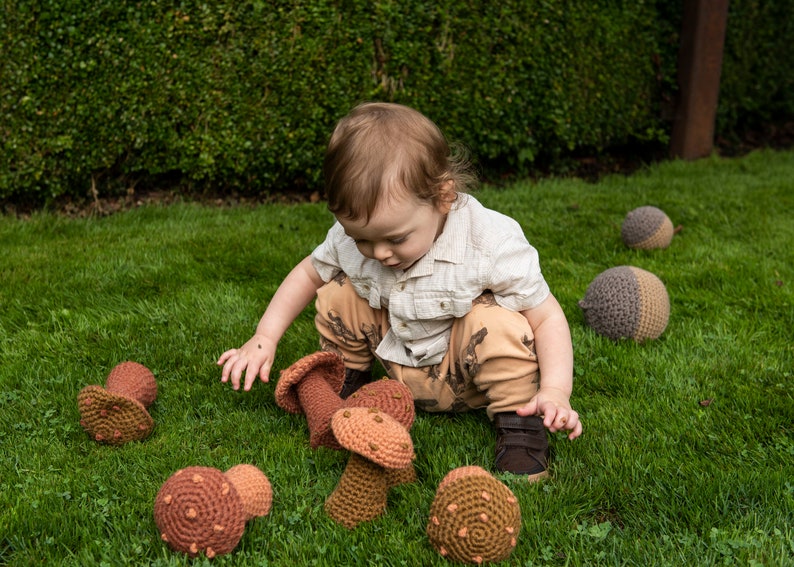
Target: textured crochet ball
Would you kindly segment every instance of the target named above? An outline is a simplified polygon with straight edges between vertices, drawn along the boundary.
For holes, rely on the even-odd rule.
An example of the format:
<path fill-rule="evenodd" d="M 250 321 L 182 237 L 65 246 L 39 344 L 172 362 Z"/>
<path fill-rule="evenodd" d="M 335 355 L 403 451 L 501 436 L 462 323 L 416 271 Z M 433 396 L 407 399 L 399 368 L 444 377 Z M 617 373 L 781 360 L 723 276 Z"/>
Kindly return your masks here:
<path fill-rule="evenodd" d="M 670 309 L 669 297 L 664 283 L 652 273 L 632 266 L 619 266 L 604 271 L 592 281 L 579 305 L 583 311 L 586 324 L 600 334 L 612 339 L 631 338 L 638 342 L 648 339 L 656 339 L 663 333 L 669 321 Z"/>
<path fill-rule="evenodd" d="M 621 228 L 622 240 L 628 247 L 638 249 L 648 249 L 667 248 L 671 243 L 674 233 L 673 224 L 667 215 L 660 209 L 652 206 L 642 206 L 631 211 L 626 215 Z"/>
<path fill-rule="evenodd" d="M 430 516 L 426 530 L 431 543 L 442 556 L 454 561 L 473 564 L 503 561 L 509 557 L 515 548 L 521 527 L 521 513 L 519 503 L 510 489 L 482 468 L 475 466 L 467 466 L 452 470 L 440 483 L 430 510 Z"/>

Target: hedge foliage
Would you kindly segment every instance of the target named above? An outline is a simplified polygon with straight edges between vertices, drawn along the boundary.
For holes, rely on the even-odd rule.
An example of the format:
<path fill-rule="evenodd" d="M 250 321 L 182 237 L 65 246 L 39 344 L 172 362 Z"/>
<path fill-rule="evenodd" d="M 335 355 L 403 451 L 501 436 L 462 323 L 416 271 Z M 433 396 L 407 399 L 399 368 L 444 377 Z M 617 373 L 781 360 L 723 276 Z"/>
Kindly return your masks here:
<path fill-rule="evenodd" d="M 388 100 L 409 104 L 430 115 L 451 137 L 469 146 L 476 158 L 525 169 L 540 160 L 587 148 L 599 149 L 636 140 L 665 142 L 671 126 L 663 111 L 674 93 L 680 9 L 665 1 L 577 0 L 428 1 L 408 0 L 217 1 L 19 0 L 4 2 L 0 22 L 0 199 L 21 198 L 45 202 L 61 195 L 114 194 L 141 183 L 181 182 L 194 187 L 266 193 L 293 187 L 318 188 L 323 148 L 335 122 L 361 100 Z M 782 56 L 794 39 L 790 17 L 793 0 L 769 1 L 733 0 L 720 127 L 733 128 L 743 121 L 794 111 L 791 59 Z"/>

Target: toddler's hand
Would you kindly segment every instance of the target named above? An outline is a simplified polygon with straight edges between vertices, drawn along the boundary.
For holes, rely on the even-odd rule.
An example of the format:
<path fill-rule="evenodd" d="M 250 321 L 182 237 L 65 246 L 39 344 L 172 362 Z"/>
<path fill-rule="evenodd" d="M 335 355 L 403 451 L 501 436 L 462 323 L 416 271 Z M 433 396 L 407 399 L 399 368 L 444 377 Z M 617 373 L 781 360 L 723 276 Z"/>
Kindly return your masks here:
<path fill-rule="evenodd" d="M 571 408 L 568 396 L 563 392 L 558 390 L 541 388 L 531 401 L 516 411 L 520 415 L 538 415 L 543 416 L 544 426 L 553 433 L 563 430 L 570 431 L 568 438 L 572 440 L 579 436 L 582 432 L 582 425 L 579 419 L 579 414 Z"/>
<path fill-rule="evenodd" d="M 269 382 L 269 374 L 275 355 L 276 345 L 266 337 L 255 335 L 240 348 L 228 350 L 221 355 L 217 362 L 218 366 L 223 366 L 221 379 L 224 384 L 231 379 L 233 389 L 238 391 L 243 372 L 245 372 L 243 391 L 249 391 L 258 373 L 263 382 Z"/>

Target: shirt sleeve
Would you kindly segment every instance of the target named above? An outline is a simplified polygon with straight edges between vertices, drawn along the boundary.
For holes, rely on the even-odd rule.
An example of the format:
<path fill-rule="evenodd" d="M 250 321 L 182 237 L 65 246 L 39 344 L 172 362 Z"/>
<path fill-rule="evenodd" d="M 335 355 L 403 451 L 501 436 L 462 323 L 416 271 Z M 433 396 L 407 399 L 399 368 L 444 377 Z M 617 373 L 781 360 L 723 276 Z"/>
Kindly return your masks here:
<path fill-rule="evenodd" d="M 537 307 L 549 296 L 550 289 L 541 272 L 538 252 L 526 239 L 519 225 L 516 222 L 495 246 L 487 287 L 491 290 L 497 303 L 503 307 L 515 311 L 521 311 Z"/>
<path fill-rule="evenodd" d="M 329 230 L 323 243 L 316 247 L 311 255 L 311 261 L 313 266 L 324 282 L 329 282 L 342 270 L 341 263 L 338 253 L 340 246 L 340 242 L 345 236 L 344 229 L 337 221 Z"/>

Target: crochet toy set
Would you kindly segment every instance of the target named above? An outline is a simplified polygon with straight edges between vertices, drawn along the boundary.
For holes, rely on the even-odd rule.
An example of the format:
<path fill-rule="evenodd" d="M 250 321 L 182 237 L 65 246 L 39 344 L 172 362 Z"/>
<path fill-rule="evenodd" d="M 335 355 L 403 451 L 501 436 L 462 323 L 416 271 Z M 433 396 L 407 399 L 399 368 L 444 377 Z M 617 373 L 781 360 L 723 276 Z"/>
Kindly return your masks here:
<path fill-rule="evenodd" d="M 324 512 L 335 522 L 351 530 L 386 513 L 390 488 L 416 480 L 414 448 L 410 432 L 415 416 L 414 402 L 408 387 L 387 378 L 367 384 L 344 400 L 339 394 L 346 376 L 342 358 L 333 352 L 318 352 L 304 357 L 282 372 L 275 388 L 275 402 L 288 413 L 306 415 L 310 446 L 349 452 L 348 462 L 337 485 L 324 503 Z M 172 549 L 192 557 L 203 555 L 209 558 L 229 553 L 238 545 L 248 520 L 269 514 L 274 494 L 269 480 L 256 466 L 242 463 L 224 472 L 210 467 L 192 466 L 177 471 L 163 483 L 154 501 L 154 519 L 162 540 Z M 521 512 L 518 501 L 508 487 L 479 466 L 462 466 L 451 471 L 441 480 L 430 508 L 426 532 L 432 547 L 449 560 L 476 564 L 506 560 L 514 550 L 521 528 Z M 669 322 L 670 302 L 664 283 L 652 273 L 634 266 L 618 266 L 604 271 L 592 281 L 580 303 L 587 324 L 600 334 L 613 339 L 629 338 L 639 342 L 660 337 Z M 112 369 L 104 386 L 90 385 L 80 391 L 77 398 L 82 426 L 96 442 L 118 445 L 148 438 L 155 425 L 147 410 L 158 396 L 154 374 L 142 364 L 126 361 Z M 621 238 L 628 247 L 638 249 L 666 248 L 677 231 L 663 211 L 646 205 L 628 213 L 621 228 Z"/>
<path fill-rule="evenodd" d="M 670 300 L 665 285 L 655 274 L 634 266 L 619 266 L 605 270 L 592 281 L 579 305 L 583 311 L 585 323 L 598 333 L 614 340 L 626 338 L 639 342 L 660 337 L 668 325 L 670 313 Z M 674 229 L 671 220 L 662 210 L 652 206 L 643 206 L 630 211 L 626 216 L 621 227 L 621 236 L 625 245 L 631 248 L 648 250 L 667 248 L 680 228 Z"/>
<path fill-rule="evenodd" d="M 345 400 L 339 396 L 346 372 L 341 357 L 332 352 L 318 352 L 302 358 L 282 372 L 275 389 L 275 401 L 285 411 L 306 416 L 311 448 L 323 447 L 349 452 L 348 462 L 335 489 L 325 500 L 324 511 L 333 521 L 349 529 L 385 514 L 390 488 L 416 480 L 414 448 L 410 432 L 415 416 L 414 402 L 408 387 L 387 378 L 365 385 Z M 211 467 L 193 466 L 176 471 L 162 485 L 155 498 L 153 516 L 161 538 L 172 550 L 194 557 L 201 555 L 211 558 L 232 552 L 241 540 L 247 521 L 269 514 L 274 496 L 270 481 L 261 470 L 251 464 L 240 464 L 224 472 Z M 505 560 L 513 551 L 521 528 L 521 514 L 517 499 L 507 486 L 480 467 L 468 466 L 452 470 L 440 483 L 431 507 L 426 532 L 432 546 L 443 556 L 455 561 L 475 564 Z M 82 426 L 95 441 L 115 445 L 147 438 L 155 425 L 147 410 L 156 398 L 157 387 L 152 372 L 138 363 L 125 362 L 112 369 L 104 388 L 94 385 L 83 388 L 77 396 Z"/>

